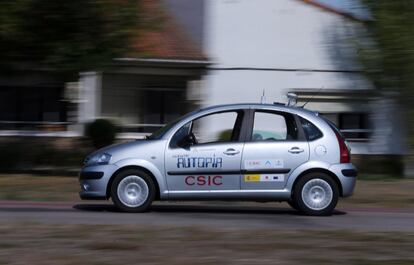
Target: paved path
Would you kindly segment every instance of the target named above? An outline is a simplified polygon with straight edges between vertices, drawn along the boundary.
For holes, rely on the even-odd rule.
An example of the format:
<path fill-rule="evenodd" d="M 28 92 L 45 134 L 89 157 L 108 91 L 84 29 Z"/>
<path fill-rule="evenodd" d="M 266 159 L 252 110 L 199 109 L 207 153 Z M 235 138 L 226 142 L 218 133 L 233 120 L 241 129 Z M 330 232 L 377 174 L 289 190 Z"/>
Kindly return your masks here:
<path fill-rule="evenodd" d="M 192 203 L 188 202 L 182 203 L 159 202 L 152 206 L 151 211 L 139 214 L 119 213 L 110 203 L 93 203 L 83 202 L 65 203 L 0 201 L 0 224 L 22 222 L 37 222 L 49 224 L 130 224 L 172 226 L 203 226 L 219 228 L 250 229 L 262 228 L 275 229 L 310 229 L 314 230 L 335 229 L 367 230 L 378 231 L 409 231 L 414 232 L 414 209 L 338 209 L 331 217 L 315 217 L 303 216 L 288 208 L 277 208 L 273 205 L 259 204 L 251 204 L 245 205 L 234 203 Z"/>

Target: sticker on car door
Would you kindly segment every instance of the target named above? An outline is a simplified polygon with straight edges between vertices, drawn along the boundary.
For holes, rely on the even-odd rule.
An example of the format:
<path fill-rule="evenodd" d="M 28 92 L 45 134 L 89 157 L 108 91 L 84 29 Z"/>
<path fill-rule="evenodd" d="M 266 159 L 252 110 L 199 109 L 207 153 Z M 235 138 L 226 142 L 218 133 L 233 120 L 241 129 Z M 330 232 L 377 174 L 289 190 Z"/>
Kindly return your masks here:
<path fill-rule="evenodd" d="M 247 182 L 283 182 L 285 178 L 284 174 L 246 174 L 248 175 L 244 175 L 244 181 Z"/>
<path fill-rule="evenodd" d="M 261 159 L 257 160 L 245 160 L 244 163 L 244 168 L 249 170 L 254 169 L 265 169 L 278 168 L 282 168 L 284 167 L 284 163 L 283 159 Z"/>

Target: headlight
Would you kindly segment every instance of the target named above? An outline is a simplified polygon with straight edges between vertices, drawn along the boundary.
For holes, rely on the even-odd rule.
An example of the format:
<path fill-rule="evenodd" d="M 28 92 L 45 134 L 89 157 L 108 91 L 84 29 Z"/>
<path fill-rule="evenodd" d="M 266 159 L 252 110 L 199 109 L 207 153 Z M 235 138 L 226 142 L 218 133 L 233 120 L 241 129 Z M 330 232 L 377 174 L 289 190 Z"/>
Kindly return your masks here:
<path fill-rule="evenodd" d="M 101 153 L 92 156 L 85 159 L 84 165 L 86 166 L 97 165 L 103 165 L 108 164 L 111 158 L 111 154 Z"/>

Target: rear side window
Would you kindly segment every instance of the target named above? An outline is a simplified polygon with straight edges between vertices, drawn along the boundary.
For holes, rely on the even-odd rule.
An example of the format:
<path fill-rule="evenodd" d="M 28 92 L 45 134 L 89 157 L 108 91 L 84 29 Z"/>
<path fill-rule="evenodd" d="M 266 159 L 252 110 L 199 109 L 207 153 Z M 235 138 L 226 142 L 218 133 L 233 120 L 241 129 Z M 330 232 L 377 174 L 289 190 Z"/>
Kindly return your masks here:
<path fill-rule="evenodd" d="M 252 141 L 282 141 L 297 140 L 298 136 L 298 131 L 293 116 L 287 114 L 285 115 L 277 113 L 271 112 L 266 112 L 256 111 L 254 117 L 254 123 L 251 138 Z"/>
<path fill-rule="evenodd" d="M 300 118 L 301 124 L 305 134 L 306 138 L 308 141 L 312 141 L 320 138 L 323 136 L 322 132 L 312 123 L 309 121 L 301 117 Z"/>
<path fill-rule="evenodd" d="M 345 137 L 344 136 L 335 124 L 331 121 L 326 118 L 321 117 L 328 123 L 328 124 L 334 132 L 336 132 L 344 141 L 345 139 Z"/>

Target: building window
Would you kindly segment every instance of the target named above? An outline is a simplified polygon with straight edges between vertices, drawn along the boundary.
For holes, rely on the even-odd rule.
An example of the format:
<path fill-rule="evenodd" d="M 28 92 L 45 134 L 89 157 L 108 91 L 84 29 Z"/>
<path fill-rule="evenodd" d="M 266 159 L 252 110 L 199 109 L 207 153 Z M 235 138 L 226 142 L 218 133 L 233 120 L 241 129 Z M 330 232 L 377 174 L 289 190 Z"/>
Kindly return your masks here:
<path fill-rule="evenodd" d="M 185 107 L 185 98 L 184 91 L 180 90 L 145 90 L 143 94 L 143 101 L 141 113 L 144 123 L 159 124 L 163 124 L 168 123 L 178 118 L 183 114 Z"/>
<path fill-rule="evenodd" d="M 336 125 L 347 140 L 352 141 L 359 141 L 368 140 L 370 136 L 371 132 L 371 127 L 369 121 L 369 114 L 364 112 L 360 113 L 352 112 L 347 113 L 330 113 L 320 114 L 332 122 Z"/>
<path fill-rule="evenodd" d="M 66 104 L 62 100 L 63 87 L 38 87 L 0 86 L 0 129 L 5 130 L 66 130 Z"/>

